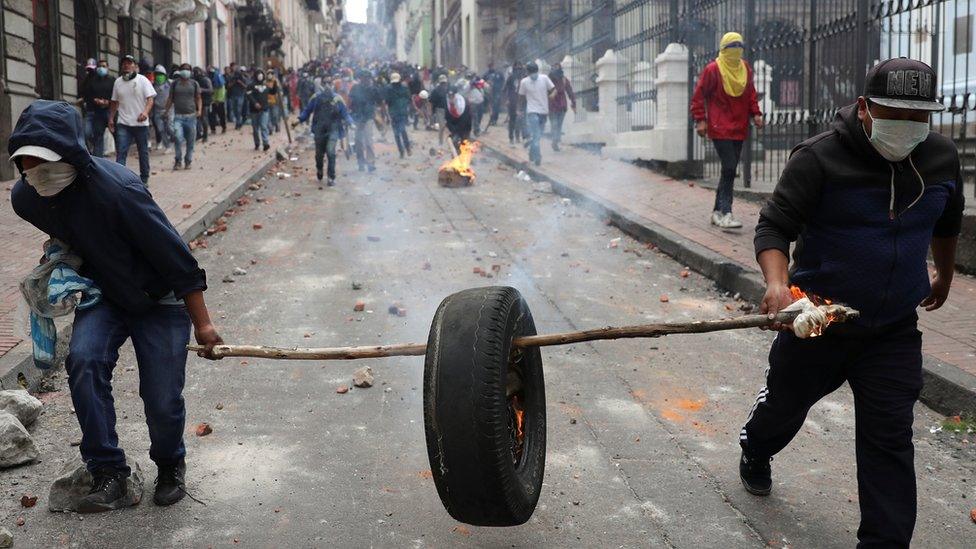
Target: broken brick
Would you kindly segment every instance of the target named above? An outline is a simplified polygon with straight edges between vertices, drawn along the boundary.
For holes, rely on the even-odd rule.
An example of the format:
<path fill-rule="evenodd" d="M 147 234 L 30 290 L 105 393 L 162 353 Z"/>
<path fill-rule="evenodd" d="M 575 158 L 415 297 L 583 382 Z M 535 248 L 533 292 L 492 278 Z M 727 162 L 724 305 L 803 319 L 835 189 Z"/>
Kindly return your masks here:
<path fill-rule="evenodd" d="M 336 392 L 338 394 L 344 394 L 348 393 L 349 389 L 349 387 L 345 385 L 341 385 L 337 387 Z"/>
<path fill-rule="evenodd" d="M 690 276 L 690 271 L 686 269 L 681 271 L 680 275 L 682 278 L 686 278 Z"/>
<path fill-rule="evenodd" d="M 252 225 L 252 229 L 257 230 L 259 230 L 263 228 L 263 225 L 259 223 L 255 223 Z"/>
<path fill-rule="evenodd" d="M 196 436 L 201 437 L 206 436 L 212 433 L 213 429 L 209 423 L 204 422 L 197 425 L 195 430 Z"/>
<path fill-rule="evenodd" d="M 666 294 L 662 294 L 659 299 L 661 303 L 667 303 L 669 302 L 669 298 Z"/>
<path fill-rule="evenodd" d="M 188 203 L 183 203 L 182 206 L 183 209 L 188 209 L 192 208 L 192 204 Z"/>
<path fill-rule="evenodd" d="M 357 312 L 361 312 L 365 310 L 365 302 L 360 300 L 355 303 L 354 307 L 354 311 Z"/>
<path fill-rule="evenodd" d="M 38 497 L 32 495 L 24 494 L 20 500 L 22 507 L 29 508 L 33 507 L 37 504 Z"/>

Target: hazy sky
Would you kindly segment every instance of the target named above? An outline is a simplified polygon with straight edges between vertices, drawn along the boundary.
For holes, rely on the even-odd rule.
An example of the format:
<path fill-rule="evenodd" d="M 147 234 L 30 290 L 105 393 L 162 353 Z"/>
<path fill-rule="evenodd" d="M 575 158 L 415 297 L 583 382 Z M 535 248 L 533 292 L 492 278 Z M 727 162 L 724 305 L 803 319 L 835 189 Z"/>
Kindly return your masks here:
<path fill-rule="evenodd" d="M 369 0 L 346 0 L 346 19 L 351 22 L 358 23 L 365 23 L 367 16 L 367 5 Z"/>

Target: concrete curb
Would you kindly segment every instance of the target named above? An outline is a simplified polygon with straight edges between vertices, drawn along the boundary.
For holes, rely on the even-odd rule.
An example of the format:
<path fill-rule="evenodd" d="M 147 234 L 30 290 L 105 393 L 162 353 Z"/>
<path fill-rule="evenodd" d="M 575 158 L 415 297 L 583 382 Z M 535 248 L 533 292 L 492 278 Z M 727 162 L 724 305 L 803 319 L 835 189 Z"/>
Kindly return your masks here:
<path fill-rule="evenodd" d="M 625 233 L 640 241 L 653 243 L 668 255 L 716 282 L 719 287 L 739 294 L 750 302 L 760 302 L 765 292 L 765 284 L 760 273 L 748 269 L 724 256 L 713 251 L 622 206 L 608 202 L 585 189 L 566 181 L 558 181 L 539 168 L 508 155 L 504 151 L 482 142 L 484 150 L 507 165 L 523 170 L 536 180 L 550 182 L 555 193 L 571 198 L 580 205 L 608 219 Z M 924 384 L 920 397 L 921 401 L 936 412 L 947 415 L 961 414 L 970 417 L 976 417 L 976 376 L 925 354 L 923 358 L 923 376 Z"/>
<path fill-rule="evenodd" d="M 234 184 L 230 185 L 209 201 L 206 205 L 199 208 L 189 217 L 175 226 L 186 243 L 199 236 L 241 196 L 245 193 L 249 185 L 259 180 L 277 160 L 272 156 L 252 170 Z M 33 365 L 32 348 L 31 342 L 28 338 L 20 343 L 0 358 L 0 389 L 17 389 L 25 386 L 32 391 L 36 389 L 40 381 L 48 371 L 38 369 Z M 68 321 L 64 326 L 58 329 L 57 366 L 53 371 L 61 367 L 67 352 L 67 346 L 71 333 L 71 325 Z"/>

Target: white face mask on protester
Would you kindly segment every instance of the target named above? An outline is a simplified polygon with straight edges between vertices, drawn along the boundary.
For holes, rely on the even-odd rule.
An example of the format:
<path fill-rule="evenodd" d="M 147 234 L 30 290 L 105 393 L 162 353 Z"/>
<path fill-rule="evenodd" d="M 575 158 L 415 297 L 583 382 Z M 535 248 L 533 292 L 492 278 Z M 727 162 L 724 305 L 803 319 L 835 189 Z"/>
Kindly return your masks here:
<path fill-rule="evenodd" d="M 37 191 L 42 197 L 50 197 L 59 193 L 74 181 L 76 176 L 76 168 L 69 163 L 58 161 L 45 162 L 24 171 L 24 177 L 27 183 Z"/>
<path fill-rule="evenodd" d="M 537 73 L 532 73 L 530 74 L 530 78 L 533 82 L 534 81 L 538 80 L 539 76 L 539 74 Z"/>
<path fill-rule="evenodd" d="M 872 129 L 869 140 L 880 155 L 892 162 L 898 162 L 909 156 L 916 146 L 925 140 L 929 133 L 929 123 L 907 120 L 878 119 L 873 117 L 868 109 L 867 114 L 872 120 Z"/>

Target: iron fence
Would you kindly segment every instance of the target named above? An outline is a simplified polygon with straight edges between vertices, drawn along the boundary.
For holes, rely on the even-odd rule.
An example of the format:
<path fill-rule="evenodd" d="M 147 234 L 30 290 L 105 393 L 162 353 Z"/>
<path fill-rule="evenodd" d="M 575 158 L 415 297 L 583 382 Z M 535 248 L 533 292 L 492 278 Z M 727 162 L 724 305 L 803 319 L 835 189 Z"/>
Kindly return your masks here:
<path fill-rule="evenodd" d="M 965 184 L 971 185 L 976 173 L 976 76 L 970 76 L 970 65 L 976 65 L 976 0 L 549 0 L 537 3 L 520 1 L 522 59 L 542 58 L 554 63 L 567 53 L 574 57 L 574 69 L 568 72 L 578 96 L 577 120 L 585 120 L 588 113 L 599 110 L 596 62 L 609 48 L 622 57 L 626 86 L 617 101 L 616 131 L 635 131 L 653 128 L 657 122 L 654 58 L 671 42 L 681 42 L 689 48 L 689 98 L 700 71 L 716 57 L 719 40 L 730 29 L 743 33 L 766 128 L 753 132 L 743 153 L 742 184 L 771 186 L 781 173 L 792 147 L 806 138 L 826 130 L 838 109 L 853 102 L 862 90 L 865 71 L 876 62 L 889 57 L 906 56 L 927 62 L 938 72 L 940 99 L 949 109 L 932 117 L 932 128 L 952 137 L 960 150 Z M 687 137 L 688 159 L 697 161 L 705 178 L 718 178 L 720 163 L 710 143 L 694 134 L 690 126 Z"/>

